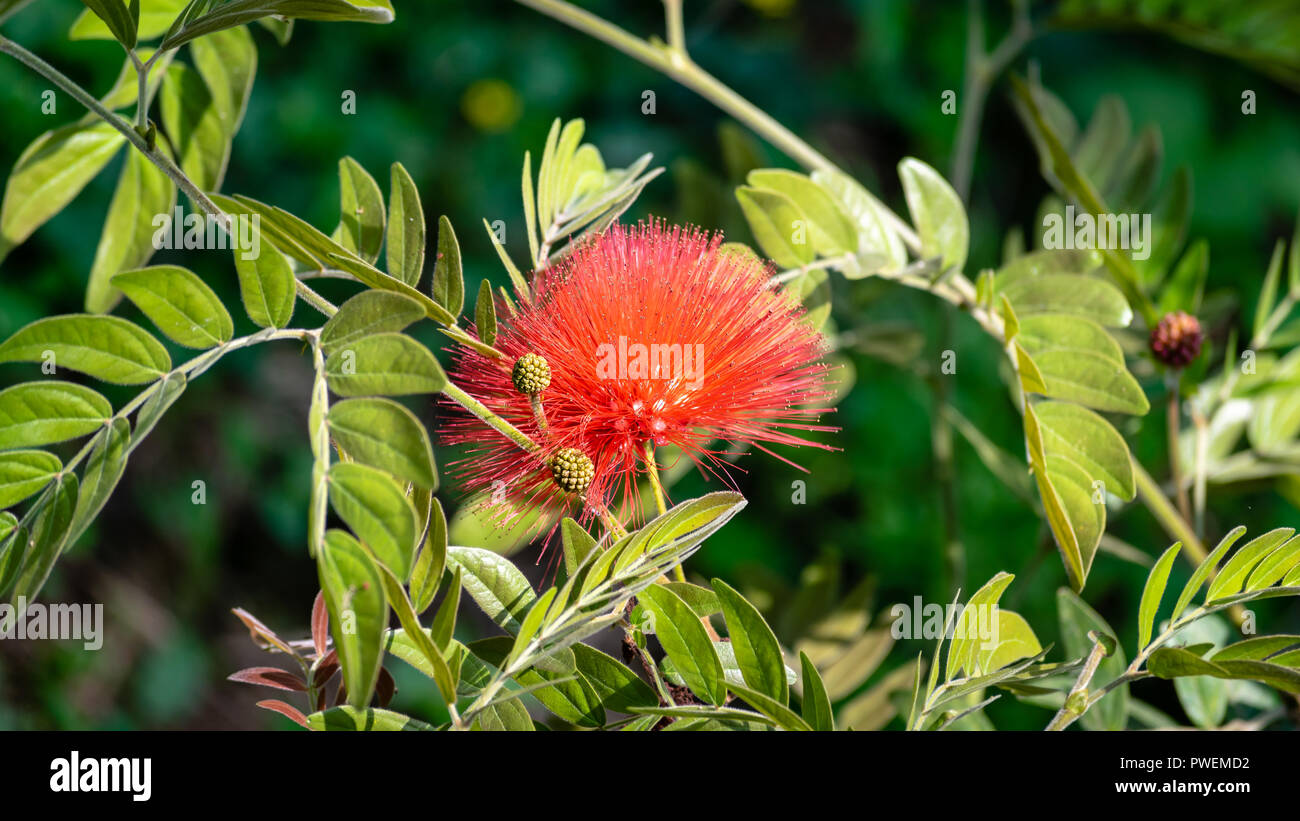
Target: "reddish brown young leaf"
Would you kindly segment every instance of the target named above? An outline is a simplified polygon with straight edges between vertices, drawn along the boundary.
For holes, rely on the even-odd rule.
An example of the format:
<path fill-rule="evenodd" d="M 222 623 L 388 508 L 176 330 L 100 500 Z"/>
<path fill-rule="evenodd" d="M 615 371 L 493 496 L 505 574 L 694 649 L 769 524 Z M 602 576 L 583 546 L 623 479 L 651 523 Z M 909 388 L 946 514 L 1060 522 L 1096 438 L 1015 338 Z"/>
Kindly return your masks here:
<path fill-rule="evenodd" d="M 282 701 L 272 699 L 268 700 L 259 701 L 256 706 L 279 713 L 292 720 L 301 726 L 310 729 L 307 718 L 302 712 L 290 705 Z"/>
<path fill-rule="evenodd" d="M 329 618 L 324 596 L 322 590 L 317 596 L 313 606 L 311 624 L 312 637 L 317 656 L 322 656 L 326 653 L 326 649 L 328 636 Z"/>
<path fill-rule="evenodd" d="M 228 676 L 229 680 L 238 682 L 272 687 L 288 691 L 305 692 L 307 688 L 305 683 L 297 676 L 287 671 L 278 668 L 268 667 L 253 667 L 241 670 Z"/>
<path fill-rule="evenodd" d="M 340 665 L 336 662 L 330 662 L 318 666 L 313 675 L 313 686 L 318 689 L 324 687 L 333 676 L 340 668 Z"/>
<path fill-rule="evenodd" d="M 232 612 L 240 619 L 249 630 L 254 642 L 265 649 L 269 645 L 287 654 L 296 656 L 297 654 L 286 642 L 254 616 L 241 608 L 233 608 Z"/>
<path fill-rule="evenodd" d="M 396 693 L 396 685 L 392 676 L 386 668 L 381 667 L 376 686 L 376 695 L 378 699 L 378 706 L 385 709 L 389 704 Z"/>

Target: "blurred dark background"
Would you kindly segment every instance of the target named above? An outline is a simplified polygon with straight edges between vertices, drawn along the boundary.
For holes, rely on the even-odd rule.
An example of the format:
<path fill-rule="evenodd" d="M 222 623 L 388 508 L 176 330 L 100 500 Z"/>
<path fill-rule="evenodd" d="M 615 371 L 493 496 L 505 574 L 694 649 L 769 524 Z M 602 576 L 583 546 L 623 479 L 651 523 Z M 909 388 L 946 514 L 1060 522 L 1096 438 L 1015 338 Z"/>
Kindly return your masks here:
<path fill-rule="evenodd" d="M 670 171 L 650 185 L 628 216 L 662 215 L 751 240 L 730 191 L 744 170 L 718 140 L 728 120 L 707 102 L 616 52 L 506 0 L 397 2 L 398 22 L 388 26 L 299 23 L 287 48 L 254 26 L 260 57 L 257 81 L 223 189 L 282 206 L 328 231 L 338 222 L 337 160 L 353 155 L 387 188 L 389 163 L 404 162 L 420 188 L 429 222 L 446 213 L 459 231 L 469 290 L 483 277 L 506 282 L 480 221 L 504 219 L 515 259 L 526 257 L 519 199 L 520 164 L 525 149 L 537 157 L 553 117 L 580 118 L 612 167 L 650 151 Z M 317 578 L 305 545 L 310 454 L 305 429 L 311 363 L 292 342 L 235 353 L 194 384 L 136 455 L 104 515 L 57 566 L 43 599 L 105 602 L 107 633 L 103 650 L 88 654 L 71 642 L 0 642 L 0 728 L 252 728 L 290 725 L 252 706 L 264 694 L 224 680 L 235 668 L 274 661 L 255 650 L 229 608 L 243 606 L 285 636 L 304 637 Z M 965 30 L 964 3 L 887 0 L 687 0 L 688 45 L 697 62 L 820 148 L 904 214 L 894 165 L 910 154 L 948 173 L 958 119 L 940 111 L 942 91 L 961 88 Z M 913 371 L 854 354 L 857 383 L 835 414 L 840 452 L 798 452 L 806 477 L 777 460 L 748 457 L 736 479 L 751 505 L 690 562 L 693 576 L 731 579 L 762 601 L 776 601 L 818 557 L 840 562 L 845 588 L 867 576 L 876 578 L 875 611 L 899 600 L 950 601 L 954 592 L 942 565 L 943 528 L 930 441 L 931 389 Z M 1084 122 L 1103 93 L 1121 95 L 1138 127 L 1155 122 L 1165 137 L 1165 174 L 1185 163 L 1195 172 L 1192 235 L 1211 242 L 1210 290 L 1234 296 L 1249 317 L 1276 237 L 1290 235 L 1300 201 L 1300 115 L 1295 91 L 1237 63 L 1148 33 L 1053 32 L 1035 41 L 1014 69 L 1038 60 L 1042 79 Z M 1023 612 L 1044 642 L 1057 640 L 1054 590 L 1067 582 L 1035 513 L 1001 484 L 959 438 L 955 455 L 960 532 L 969 561 L 960 586 L 968 593 L 1002 568 L 1019 575 L 1003 604 Z M 84 286 L 121 158 L 0 267 L 0 338 L 40 316 L 81 310 Z M 987 103 L 972 186 L 972 271 L 997 265 L 1007 229 L 1029 226 L 1045 192 L 1036 157 L 1000 82 Z M 121 48 L 112 42 L 69 42 L 65 33 L 82 6 L 74 0 L 40 0 L 5 25 L 4 32 L 100 95 L 122 66 Z M 997 444 L 1019 455 L 1021 425 L 998 375 L 1000 351 L 973 323 L 959 317 L 952 346 L 960 358 L 951 401 Z M 915 358 L 937 364 L 940 305 L 928 296 L 880 282 L 834 279 L 837 325 L 911 325 L 924 336 Z M 45 81 L 9 59 L 0 59 L 0 166 L 6 174 L 23 148 L 40 133 L 84 114 L 61 93 L 56 116 L 39 112 Z M 1102 553 L 1084 595 L 1131 647 L 1144 569 Z M 1239 522 L 1255 531 L 1300 522 L 1300 512 L 1268 486 L 1212 495 L 1207 530 L 1212 541 Z M 228 253 L 162 252 L 153 261 L 184 263 L 213 284 L 247 333 Z M 1111 532 L 1153 556 L 1170 542 L 1144 509 L 1133 504 L 1112 519 Z M 658 0 L 582 3 L 639 34 L 663 31 Z M 1136 456 L 1158 477 L 1166 475 L 1162 413 L 1125 427 Z M 438 702 L 427 682 L 397 664 L 399 707 L 418 713 Z M 1042 727 L 1044 711 L 1000 702 L 989 713 L 999 727 Z M 1295 608 L 1266 602 L 1258 607 L 1262 630 L 1298 632 Z M 1137 692 L 1178 716 L 1171 688 L 1161 684 Z M 884 672 L 915 658 L 921 642 L 896 647 Z M 1006 4 L 991 2 L 990 39 L 1006 30 Z M 33 377 L 32 366 L 4 365 L 0 386 Z M 679 500 L 711 488 L 693 476 L 674 488 Z M 450 514 L 464 499 L 446 477 L 440 497 Z M 1258 93 L 1258 114 L 1240 115 L 1242 89 Z M 760 145 L 759 164 L 791 166 L 776 150 Z M 343 91 L 356 91 L 356 116 L 339 112 Z M 463 609 L 462 638 L 476 637 L 471 604 Z M 807 504 L 791 504 L 796 479 L 807 481 Z M 206 505 L 191 504 L 195 480 L 206 482 Z M 645 90 L 656 92 L 656 114 L 640 112 Z M 433 425 L 431 402 L 411 403 Z M 520 564 L 541 574 L 530 547 Z M 318 323 L 300 303 L 297 322 Z"/>

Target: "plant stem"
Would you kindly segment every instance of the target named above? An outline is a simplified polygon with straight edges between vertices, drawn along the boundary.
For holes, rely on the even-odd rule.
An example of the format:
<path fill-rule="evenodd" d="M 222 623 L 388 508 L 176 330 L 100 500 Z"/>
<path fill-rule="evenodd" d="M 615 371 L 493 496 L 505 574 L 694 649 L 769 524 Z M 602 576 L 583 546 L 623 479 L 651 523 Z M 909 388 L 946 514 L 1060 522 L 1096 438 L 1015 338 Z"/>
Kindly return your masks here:
<path fill-rule="evenodd" d="M 1134 460 L 1133 465 L 1138 497 L 1171 537 L 1182 542 L 1184 553 L 1194 567 L 1206 558 L 1206 549 L 1191 526 L 1163 493 L 1158 484 L 1138 461 Z"/>
<path fill-rule="evenodd" d="M 1097 641 L 1094 645 L 1081 672 L 1068 693 L 1065 702 L 1046 729 L 1051 730 L 1062 730 L 1080 716 L 1089 706 L 1086 702 L 1081 710 L 1077 712 L 1071 709 L 1071 699 L 1081 693 L 1086 693 L 1088 686 L 1095 675 L 1102 660 L 1106 655 L 1105 649 L 1101 642 Z"/>
<path fill-rule="evenodd" d="M 670 47 L 681 54 L 686 55 L 685 33 L 683 19 L 683 0 L 662 0 L 665 7 L 667 41 Z"/>
<path fill-rule="evenodd" d="M 765 112 L 758 108 L 694 63 L 683 51 L 652 43 L 636 36 L 596 15 L 561 0 L 516 0 L 518 2 L 607 44 L 689 88 L 747 126 L 807 169 L 839 171 L 835 164 Z M 884 214 L 886 221 L 914 251 L 919 251 L 920 243 L 912 227 L 886 208 Z"/>
<path fill-rule="evenodd" d="M 545 412 L 540 394 L 534 394 L 530 396 L 530 403 L 535 421 L 544 435 L 549 433 L 549 426 L 546 419 Z"/>
<path fill-rule="evenodd" d="M 1184 521 L 1190 521 L 1192 517 L 1187 491 L 1183 481 L 1180 446 L 1181 408 L 1177 375 L 1172 375 L 1166 382 L 1168 392 L 1167 405 L 1167 438 L 1171 476 L 1179 511 Z"/>
<path fill-rule="evenodd" d="M 1011 29 L 992 53 L 985 53 L 983 45 L 984 31 L 979 0 L 968 0 L 967 48 L 962 97 L 959 102 L 959 125 L 952 167 L 952 182 L 955 190 L 964 202 L 968 202 L 976 147 L 985 104 L 992 83 L 1033 38 L 1034 30 L 1023 3 L 1016 3 L 1014 21 Z"/>
<path fill-rule="evenodd" d="M 1191 413 L 1195 429 L 1195 459 L 1193 493 L 1194 529 L 1198 538 L 1204 539 L 1205 517 L 1207 498 L 1207 481 L 1209 434 L 1209 424 L 1197 401 L 1191 404 Z"/>
<path fill-rule="evenodd" d="M 653 440 L 647 439 L 643 444 L 643 456 L 647 469 L 647 473 L 652 490 L 658 514 L 662 517 L 667 511 L 664 490 L 656 460 Z M 674 575 L 678 582 L 685 582 L 686 578 L 682 567 L 680 563 L 674 567 Z"/>
<path fill-rule="evenodd" d="M 57 69 L 10 39 L 0 36 L 0 53 L 8 54 L 58 86 L 98 117 L 121 133 L 127 140 L 161 170 L 206 214 L 212 217 L 226 234 L 232 236 L 232 218 L 221 209 L 177 166 L 166 155 L 149 145 L 145 138 L 123 118 L 105 107 L 92 95 Z M 332 315 L 333 306 L 297 280 L 297 289 L 300 296 L 323 312 Z"/>
<path fill-rule="evenodd" d="M 525 434 L 475 399 L 454 383 L 448 382 L 441 392 L 454 402 L 479 419 L 511 440 L 523 450 L 530 453 L 538 453 L 541 447 Z"/>
<path fill-rule="evenodd" d="M 600 503 L 588 500 L 587 503 L 602 521 L 606 528 L 613 536 L 617 540 L 627 536 L 628 532 L 613 515 L 606 506 Z"/>

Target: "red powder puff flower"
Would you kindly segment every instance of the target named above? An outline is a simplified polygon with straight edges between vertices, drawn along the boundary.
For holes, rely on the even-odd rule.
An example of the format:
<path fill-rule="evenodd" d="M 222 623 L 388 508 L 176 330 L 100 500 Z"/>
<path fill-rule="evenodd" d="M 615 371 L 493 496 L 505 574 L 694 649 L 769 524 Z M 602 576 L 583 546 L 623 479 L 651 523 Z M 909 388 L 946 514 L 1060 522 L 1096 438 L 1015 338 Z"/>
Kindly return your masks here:
<path fill-rule="evenodd" d="M 542 446 L 533 454 L 464 412 L 453 412 L 442 428 L 444 442 L 468 445 L 468 456 L 449 465 L 465 487 L 530 507 L 540 505 L 553 512 L 585 492 L 584 518 L 609 505 L 622 490 L 621 510 L 627 511 L 639 475 L 647 472 L 645 445 L 675 446 L 701 469 L 726 478 L 726 443 L 748 445 L 768 453 L 771 445 L 830 447 L 802 438 L 805 432 L 837 430 L 815 423 L 826 408 L 809 408 L 831 397 L 820 334 L 804 320 L 804 310 L 789 294 L 769 286 L 770 269 L 754 257 L 720 250 L 721 237 L 653 222 L 628 229 L 617 225 L 534 277 L 531 300 L 520 297 L 516 315 L 506 318 L 495 343 L 506 359 L 493 359 L 465 346 L 454 350 L 450 376 L 460 387 Z M 531 393 L 540 401 L 546 426 L 535 417 Z"/>

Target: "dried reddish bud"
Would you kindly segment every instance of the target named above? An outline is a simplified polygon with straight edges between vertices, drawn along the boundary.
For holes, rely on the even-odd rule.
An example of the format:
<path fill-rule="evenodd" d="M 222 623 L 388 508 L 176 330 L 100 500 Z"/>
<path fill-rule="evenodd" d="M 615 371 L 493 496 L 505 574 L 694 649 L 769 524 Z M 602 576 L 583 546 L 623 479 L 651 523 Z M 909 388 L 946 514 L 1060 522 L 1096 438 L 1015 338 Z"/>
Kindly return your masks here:
<path fill-rule="evenodd" d="M 1199 322 L 1195 317 L 1180 311 L 1166 314 L 1152 331 L 1150 337 L 1150 348 L 1157 359 L 1166 365 L 1175 368 L 1183 368 L 1195 359 L 1200 352 L 1203 340 L 1203 333 Z"/>
<path fill-rule="evenodd" d="M 594 465 L 590 458 L 575 448 L 563 448 L 557 452 L 551 461 L 551 470 L 554 481 L 567 493 L 581 494 L 587 490 L 594 476 Z"/>
<path fill-rule="evenodd" d="M 526 353 L 517 359 L 512 370 L 512 380 L 515 387 L 520 393 L 531 396 L 539 394 L 549 386 L 551 379 L 551 370 L 546 359 L 534 353 Z"/>

